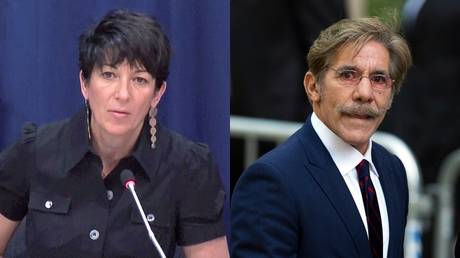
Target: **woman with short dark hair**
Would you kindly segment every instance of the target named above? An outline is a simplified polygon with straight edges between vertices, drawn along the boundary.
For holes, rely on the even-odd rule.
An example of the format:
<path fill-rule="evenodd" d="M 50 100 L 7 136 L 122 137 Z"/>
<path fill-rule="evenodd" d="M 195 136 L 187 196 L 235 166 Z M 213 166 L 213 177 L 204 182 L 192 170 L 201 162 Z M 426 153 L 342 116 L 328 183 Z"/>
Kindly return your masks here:
<path fill-rule="evenodd" d="M 70 118 L 38 128 L 32 124 L 24 127 L 22 138 L 0 155 L 0 256 L 2 256 L 8 242 L 19 222 L 27 215 L 26 234 L 29 257 L 160 257 L 161 251 L 168 257 L 174 257 L 176 244 L 183 246 L 186 257 L 229 257 L 222 218 L 225 194 L 214 162 L 206 145 L 192 142 L 158 124 L 155 117 L 158 104 L 166 89 L 170 52 L 169 41 L 159 25 L 153 18 L 137 13 L 117 10 L 107 14 L 99 24 L 80 36 L 80 84 L 86 107 Z M 124 170 L 132 171 L 136 182 L 136 190 L 145 213 L 145 218 L 152 230 L 161 250 L 156 250 L 147 232 L 135 203 L 120 181 L 120 176 Z"/>

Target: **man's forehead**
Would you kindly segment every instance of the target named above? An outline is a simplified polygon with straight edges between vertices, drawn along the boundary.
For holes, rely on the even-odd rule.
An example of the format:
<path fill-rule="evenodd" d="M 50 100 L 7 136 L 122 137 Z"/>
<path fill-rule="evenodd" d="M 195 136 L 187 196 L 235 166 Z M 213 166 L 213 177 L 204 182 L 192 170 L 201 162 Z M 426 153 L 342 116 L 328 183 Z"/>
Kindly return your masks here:
<path fill-rule="evenodd" d="M 337 68 L 346 68 L 363 70 L 364 69 L 370 69 L 384 72 L 388 71 L 390 64 L 390 57 L 388 49 L 384 45 L 379 42 L 375 41 L 371 41 L 363 44 L 349 44 L 340 48 L 339 48 L 331 62 L 330 66 Z"/>

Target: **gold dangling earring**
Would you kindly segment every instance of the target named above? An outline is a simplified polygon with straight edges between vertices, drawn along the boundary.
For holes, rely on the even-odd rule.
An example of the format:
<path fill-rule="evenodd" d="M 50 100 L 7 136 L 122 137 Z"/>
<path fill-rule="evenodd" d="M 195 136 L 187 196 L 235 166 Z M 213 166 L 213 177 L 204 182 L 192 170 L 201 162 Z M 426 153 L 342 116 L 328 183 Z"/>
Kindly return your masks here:
<path fill-rule="evenodd" d="M 157 108 L 150 108 L 149 113 L 149 124 L 151 127 L 150 132 L 151 136 L 150 141 L 151 139 L 151 148 L 153 149 L 155 148 L 156 136 L 156 126 L 157 122 L 156 118 L 157 112 Z"/>
<path fill-rule="evenodd" d="M 88 138 L 91 143 L 92 138 L 91 140 L 90 118 L 90 113 L 89 104 L 87 99 L 85 99 L 86 113 L 86 120 L 87 124 Z"/>

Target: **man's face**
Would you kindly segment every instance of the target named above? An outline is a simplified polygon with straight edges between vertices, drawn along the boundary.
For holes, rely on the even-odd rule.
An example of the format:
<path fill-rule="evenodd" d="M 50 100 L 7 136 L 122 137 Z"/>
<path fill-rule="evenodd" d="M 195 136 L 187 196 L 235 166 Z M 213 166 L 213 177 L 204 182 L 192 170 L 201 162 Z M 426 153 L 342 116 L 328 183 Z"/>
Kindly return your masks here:
<path fill-rule="evenodd" d="M 372 135 L 377 129 L 391 105 L 393 95 L 392 92 L 392 87 L 378 87 L 378 83 L 371 84 L 368 76 L 371 76 L 375 82 L 379 82 L 379 76 L 389 76 L 389 71 L 390 59 L 388 50 L 381 44 L 375 41 L 370 41 L 363 46 L 356 55 L 356 53 L 351 46 L 344 47 L 337 55 L 325 72 L 324 77 L 318 86 L 318 80 L 309 72 L 305 77 L 305 88 L 309 96 L 312 103 L 313 109 L 321 121 L 338 136 L 364 154 L 367 149 L 369 140 Z M 363 74 L 361 80 L 355 85 L 345 84 L 343 79 L 349 75 L 342 72 L 344 71 L 355 71 L 358 75 Z"/>

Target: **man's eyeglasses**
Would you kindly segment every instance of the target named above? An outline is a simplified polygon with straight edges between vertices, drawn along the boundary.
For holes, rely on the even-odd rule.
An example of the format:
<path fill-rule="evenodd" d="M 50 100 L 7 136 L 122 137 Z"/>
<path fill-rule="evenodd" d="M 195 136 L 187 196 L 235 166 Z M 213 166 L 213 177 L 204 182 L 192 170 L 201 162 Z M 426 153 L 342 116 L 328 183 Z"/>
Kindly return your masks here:
<path fill-rule="evenodd" d="M 368 76 L 363 76 L 362 72 L 357 70 L 347 68 L 343 69 L 335 69 L 330 67 L 329 69 L 333 70 L 336 73 L 336 77 L 339 81 L 339 83 L 345 86 L 355 86 L 359 84 L 363 77 L 368 78 L 371 84 L 374 89 L 384 90 L 392 87 L 394 82 L 389 75 L 381 73 L 375 73 Z"/>

